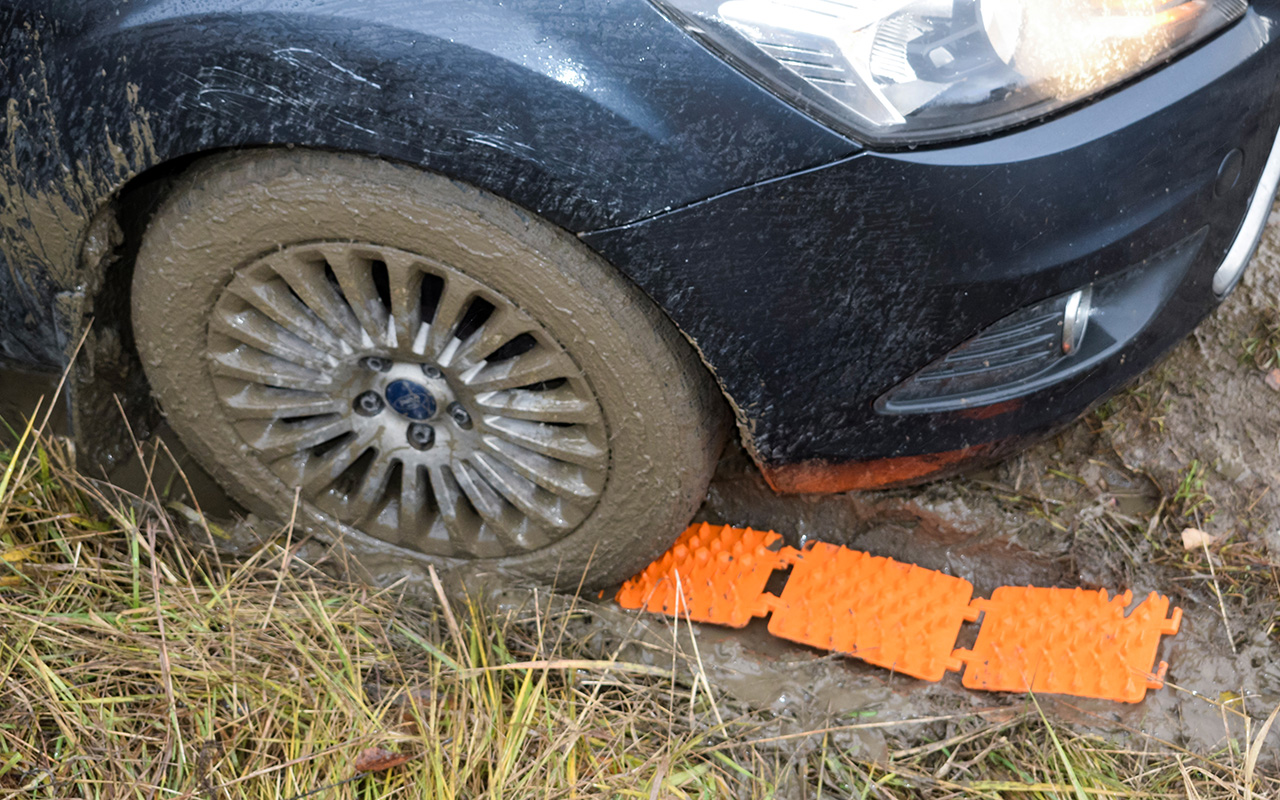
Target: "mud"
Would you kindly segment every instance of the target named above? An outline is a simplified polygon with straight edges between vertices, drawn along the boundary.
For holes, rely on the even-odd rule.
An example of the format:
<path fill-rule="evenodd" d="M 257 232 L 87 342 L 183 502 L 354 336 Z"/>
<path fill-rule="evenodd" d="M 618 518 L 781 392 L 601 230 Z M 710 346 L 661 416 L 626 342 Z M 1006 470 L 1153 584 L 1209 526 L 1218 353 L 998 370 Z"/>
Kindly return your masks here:
<path fill-rule="evenodd" d="M 35 421 L 39 425 L 45 411 L 56 396 L 58 377 L 40 373 L 36 373 L 0 367 L 0 418 L 6 425 L 0 425 L 0 443 L 8 444 L 22 432 L 22 428 L 31 418 L 34 412 L 38 412 Z M 66 415 L 64 404 L 58 403 L 50 420 L 50 430 L 61 432 L 65 430 Z"/>

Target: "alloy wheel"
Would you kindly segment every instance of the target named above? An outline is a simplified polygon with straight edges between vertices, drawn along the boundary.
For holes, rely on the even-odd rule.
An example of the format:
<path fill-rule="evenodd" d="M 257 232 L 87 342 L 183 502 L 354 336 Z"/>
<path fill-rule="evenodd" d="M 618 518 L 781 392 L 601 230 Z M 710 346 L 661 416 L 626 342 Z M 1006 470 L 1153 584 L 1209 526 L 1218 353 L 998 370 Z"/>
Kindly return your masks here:
<path fill-rule="evenodd" d="M 591 513 L 604 489 L 610 461 L 608 433 L 599 401 L 571 355 L 537 321 L 496 290 L 447 265 L 403 250 L 363 243 L 316 243 L 285 248 L 238 269 L 217 300 L 208 333 L 208 356 L 218 398 L 250 452 L 296 491 L 298 499 L 381 540 L 432 555 L 480 558 L 509 556 L 542 548 L 569 534 Z"/>

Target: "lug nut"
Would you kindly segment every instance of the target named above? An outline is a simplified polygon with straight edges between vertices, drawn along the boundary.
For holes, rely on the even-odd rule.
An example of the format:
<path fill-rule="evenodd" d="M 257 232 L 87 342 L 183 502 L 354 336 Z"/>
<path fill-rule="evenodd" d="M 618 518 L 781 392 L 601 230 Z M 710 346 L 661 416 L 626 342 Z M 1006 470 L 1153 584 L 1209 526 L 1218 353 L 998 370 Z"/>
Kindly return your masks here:
<path fill-rule="evenodd" d="M 363 358 L 360 362 L 361 366 L 370 371 L 385 372 L 391 368 L 392 363 L 389 359 L 373 356 Z"/>
<path fill-rule="evenodd" d="M 470 429 L 472 426 L 472 420 L 469 414 L 459 402 L 454 402 L 449 405 L 447 410 L 452 420 L 460 427 L 464 429 Z"/>
<path fill-rule="evenodd" d="M 377 392 L 371 391 L 366 391 L 355 398 L 353 405 L 355 412 L 363 416 L 374 416 L 380 413 L 385 406 L 383 399 Z"/>
<path fill-rule="evenodd" d="M 424 423 L 411 423 L 407 429 L 407 438 L 408 442 L 413 448 L 421 451 L 429 449 L 433 446 L 435 439 L 435 432 L 432 426 Z"/>
<path fill-rule="evenodd" d="M 439 368 L 431 365 L 422 365 L 422 371 L 427 378 L 437 380 L 442 378 L 443 374 Z"/>

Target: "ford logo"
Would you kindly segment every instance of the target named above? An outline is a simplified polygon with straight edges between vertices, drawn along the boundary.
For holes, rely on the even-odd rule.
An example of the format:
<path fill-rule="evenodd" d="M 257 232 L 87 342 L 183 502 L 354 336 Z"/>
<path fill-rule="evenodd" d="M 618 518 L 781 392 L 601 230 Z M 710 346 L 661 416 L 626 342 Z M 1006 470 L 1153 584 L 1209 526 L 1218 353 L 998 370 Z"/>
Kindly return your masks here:
<path fill-rule="evenodd" d="M 395 411 L 403 416 L 416 421 L 421 421 L 431 418 L 436 413 L 437 404 L 434 398 L 425 387 L 407 380 L 398 380 L 391 383 L 386 387 L 385 394 L 388 405 Z"/>

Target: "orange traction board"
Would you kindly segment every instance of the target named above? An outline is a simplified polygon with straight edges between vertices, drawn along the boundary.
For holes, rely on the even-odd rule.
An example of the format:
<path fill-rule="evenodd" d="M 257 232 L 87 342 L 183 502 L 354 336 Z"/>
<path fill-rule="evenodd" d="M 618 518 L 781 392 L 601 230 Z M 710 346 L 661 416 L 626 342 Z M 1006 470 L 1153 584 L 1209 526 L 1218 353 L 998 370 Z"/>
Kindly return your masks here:
<path fill-rule="evenodd" d="M 1177 634 L 1183 612 L 1176 607 L 1168 620 L 1169 599 L 1153 592 L 1126 617 L 1125 611 L 1133 599 L 1130 591 L 1108 600 L 1107 591 L 1026 587 L 1003 587 L 996 589 L 990 600 L 977 600 L 973 604 L 985 613 L 973 651 L 957 651 L 956 656 L 967 663 L 962 685 L 975 689 L 1053 693 L 1135 702 L 1142 701 L 1147 688 L 1162 688 L 1167 662 L 1151 672 L 1162 635 Z"/>
<path fill-rule="evenodd" d="M 820 542 L 801 551 L 784 546 L 778 533 L 703 524 L 691 526 L 668 552 L 622 586 L 615 599 L 624 607 L 741 628 L 754 617 L 772 615 L 767 629 L 778 637 L 855 657 L 906 675 L 933 681 L 964 667 L 963 685 L 972 689 L 1058 693 L 1139 703 L 1148 688 L 1160 688 L 1167 663 L 1152 671 L 1161 636 L 1177 633 L 1182 609 L 1176 609 L 1168 619 L 1169 598 L 1153 593 L 1128 615 L 1124 614 L 1133 596 L 1128 592 L 1109 600 L 1106 591 L 1001 586 L 990 599 L 971 600 L 973 588 L 968 581 L 935 571 Z M 973 651 L 953 649 L 964 622 L 976 621 L 984 615 Z M 780 597 L 764 591 L 774 569 L 793 568 Z"/>
<path fill-rule="evenodd" d="M 977 620 L 978 612 L 969 608 L 973 587 L 968 581 L 909 564 L 823 543 L 816 543 L 795 556 L 795 563 L 785 588 L 775 604 L 768 628 L 770 633 L 789 640 L 853 656 L 879 666 L 927 680 L 939 681 L 948 669 L 959 671 L 962 663 L 952 659 L 952 651 L 964 620 Z"/>

